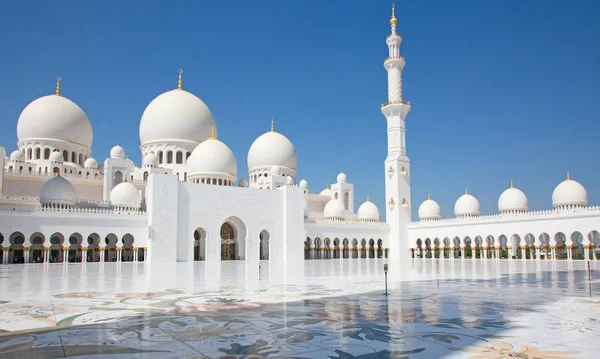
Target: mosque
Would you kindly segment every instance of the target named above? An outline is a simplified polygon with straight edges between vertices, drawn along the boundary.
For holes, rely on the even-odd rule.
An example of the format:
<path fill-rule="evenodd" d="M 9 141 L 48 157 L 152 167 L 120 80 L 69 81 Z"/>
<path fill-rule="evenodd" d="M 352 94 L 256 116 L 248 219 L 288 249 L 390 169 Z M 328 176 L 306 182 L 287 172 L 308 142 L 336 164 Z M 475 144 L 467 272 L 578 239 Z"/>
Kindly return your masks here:
<path fill-rule="evenodd" d="M 247 153 L 248 177 L 238 179 L 237 159 L 228 146 L 217 138 L 217 124 L 210 110 L 202 100 L 184 89 L 181 69 L 177 87 L 158 96 L 149 103 L 140 120 L 139 133 L 143 160 L 140 166 L 131 161 L 122 147 L 115 145 L 101 164 L 92 155 L 93 132 L 90 120 L 76 103 L 62 95 L 60 77 L 54 94 L 36 99 L 24 108 L 17 123 L 18 147 L 7 156 L 4 148 L 0 146 L 0 261 L 4 264 L 33 263 L 145 262 L 177 262 L 239 260 L 253 264 L 265 259 L 279 266 L 299 268 L 305 260 L 318 259 L 368 260 L 374 257 L 402 261 L 414 258 L 563 260 L 598 259 L 600 239 L 600 207 L 588 205 L 586 188 L 568 176 L 552 193 L 553 209 L 529 212 L 526 194 L 512 185 L 498 198 L 499 214 L 482 216 L 478 200 L 467 191 L 456 201 L 453 218 L 442 219 L 440 206 L 430 197 L 419 206 L 417 222 L 411 220 L 410 162 L 407 154 L 405 121 L 412 105 L 402 97 L 402 74 L 406 60 L 400 55 L 401 35 L 396 32 L 397 21 L 392 7 L 391 32 L 386 39 L 389 53 L 383 64 L 388 76 L 388 99 L 380 108 L 387 122 L 388 152 L 382 173 L 386 196 L 386 222 L 381 222 L 379 209 L 368 199 L 358 207 L 355 203 L 354 187 L 345 173 L 338 174 L 335 183 L 319 192 L 311 192 L 306 179 L 299 180 L 297 152 L 291 141 L 273 126 L 254 141 Z"/>

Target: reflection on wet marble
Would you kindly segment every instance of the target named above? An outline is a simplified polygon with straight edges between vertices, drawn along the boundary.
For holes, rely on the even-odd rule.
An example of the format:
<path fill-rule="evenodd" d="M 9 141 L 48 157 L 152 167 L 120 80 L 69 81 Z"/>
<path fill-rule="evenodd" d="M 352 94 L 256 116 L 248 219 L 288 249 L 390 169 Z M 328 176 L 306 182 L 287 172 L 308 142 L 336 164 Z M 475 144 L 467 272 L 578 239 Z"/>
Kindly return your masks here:
<path fill-rule="evenodd" d="M 260 272 L 248 269 L 244 262 L 159 264 L 123 263 L 0 265 L 0 358 L 232 358 L 236 357 L 337 358 L 595 358 L 600 347 L 600 264 L 592 261 L 590 274 L 585 262 L 543 262 L 511 260 L 497 261 L 425 260 L 407 261 L 399 265 L 390 264 L 389 295 L 384 295 L 383 260 L 308 261 L 296 272 L 280 276 L 268 261 L 262 263 Z"/>

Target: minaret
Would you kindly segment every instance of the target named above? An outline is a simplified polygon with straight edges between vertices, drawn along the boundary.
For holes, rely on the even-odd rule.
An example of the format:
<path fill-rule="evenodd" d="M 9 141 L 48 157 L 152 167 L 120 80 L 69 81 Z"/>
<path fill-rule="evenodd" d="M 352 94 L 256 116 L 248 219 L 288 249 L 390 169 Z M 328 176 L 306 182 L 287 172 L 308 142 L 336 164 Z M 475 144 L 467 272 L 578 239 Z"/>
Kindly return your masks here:
<path fill-rule="evenodd" d="M 410 179 L 410 162 L 407 156 L 405 135 L 406 131 L 405 120 L 411 108 L 410 103 L 402 99 L 402 71 L 405 65 L 405 60 L 400 54 L 400 46 L 403 38 L 396 32 L 397 20 L 395 16 L 395 6 L 392 4 L 392 15 L 390 20 L 391 32 L 387 37 L 386 42 L 389 49 L 389 55 L 384 61 L 384 66 L 388 74 L 388 102 L 382 104 L 381 110 L 387 121 L 388 147 L 388 153 L 385 163 L 386 197 L 386 220 L 390 228 L 389 241 L 390 252 L 389 257 L 393 259 L 410 259 L 408 232 L 408 224 L 411 220 Z"/>

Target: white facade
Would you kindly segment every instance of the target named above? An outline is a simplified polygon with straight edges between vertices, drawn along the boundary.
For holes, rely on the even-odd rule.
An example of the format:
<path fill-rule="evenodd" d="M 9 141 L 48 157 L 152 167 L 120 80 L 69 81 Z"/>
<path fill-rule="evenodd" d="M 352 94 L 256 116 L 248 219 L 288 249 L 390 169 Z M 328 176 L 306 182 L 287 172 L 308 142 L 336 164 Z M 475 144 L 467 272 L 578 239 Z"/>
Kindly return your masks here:
<path fill-rule="evenodd" d="M 380 108 L 387 122 L 388 150 L 382 181 L 386 195 L 386 223 L 381 223 L 379 209 L 368 199 L 359 206 L 355 205 L 354 186 L 345 173 L 338 174 L 332 186 L 311 194 L 307 180 L 297 181 L 298 157 L 292 142 L 273 127 L 257 138 L 247 152 L 248 179 L 238 178 L 236 157 L 226 144 L 217 139 L 217 123 L 205 102 L 184 89 L 181 70 L 177 88 L 163 93 L 150 102 L 140 120 L 141 166 L 134 164 L 121 146 L 115 145 L 101 165 L 92 156 L 92 123 L 75 103 L 61 95 L 59 80 L 55 94 L 36 99 L 24 109 L 17 123 L 18 142 L 16 150 L 9 155 L 0 147 L 0 242 L 2 263 L 133 261 L 172 262 L 241 260 L 258 269 L 259 260 L 270 260 L 284 274 L 289 270 L 301 270 L 304 259 L 355 259 L 389 257 L 396 262 L 411 258 L 491 258 L 568 259 L 595 258 L 600 239 L 600 207 L 587 207 L 587 192 L 581 184 L 568 178 L 558 185 L 552 196 L 555 209 L 529 213 L 526 194 L 511 185 L 499 198 L 499 215 L 481 216 L 479 203 L 473 195 L 466 193 L 457 200 L 454 219 L 443 219 L 440 207 L 431 197 L 420 205 L 418 222 L 411 219 L 410 167 L 406 138 L 406 119 L 412 105 L 403 99 L 402 74 L 406 61 L 400 54 L 401 36 L 396 32 L 397 20 L 392 12 L 391 33 L 386 40 L 389 53 L 383 64 L 388 76 L 388 100 Z"/>

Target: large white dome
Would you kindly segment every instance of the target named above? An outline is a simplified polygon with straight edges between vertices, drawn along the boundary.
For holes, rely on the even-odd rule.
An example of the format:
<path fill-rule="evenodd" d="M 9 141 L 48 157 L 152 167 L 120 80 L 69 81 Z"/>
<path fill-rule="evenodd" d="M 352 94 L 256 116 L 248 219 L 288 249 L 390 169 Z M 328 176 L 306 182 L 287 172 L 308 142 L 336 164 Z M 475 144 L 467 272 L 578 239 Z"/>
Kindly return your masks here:
<path fill-rule="evenodd" d="M 84 165 L 85 168 L 92 169 L 96 169 L 98 168 L 98 164 L 96 160 L 92 157 L 89 157 L 89 158 L 85 160 Z"/>
<path fill-rule="evenodd" d="M 520 190 L 514 187 L 511 181 L 510 187 L 501 194 L 498 200 L 498 204 L 499 212 L 521 211 L 525 212 L 528 211 L 528 200 L 525 194 Z"/>
<path fill-rule="evenodd" d="M 110 150 L 110 158 L 115 159 L 125 159 L 126 155 L 125 151 L 121 146 L 117 144 Z"/>
<path fill-rule="evenodd" d="M 110 194 L 110 202 L 111 206 L 116 207 L 139 208 L 141 205 L 141 197 L 139 191 L 132 183 L 126 182 L 122 182 L 115 186 L 112 190 Z"/>
<path fill-rule="evenodd" d="M 211 130 L 215 125 L 215 121 L 211 112 L 202 100 L 191 93 L 184 90 L 176 89 L 164 93 L 155 98 L 147 107 L 142 116 L 140 124 L 140 140 L 142 144 L 155 141 L 183 140 L 199 143 L 209 138 L 211 134 Z"/>
<path fill-rule="evenodd" d="M 203 142 L 196 147 L 190 156 L 187 161 L 188 169 L 188 176 L 192 176 L 200 174 L 225 174 L 237 177 L 237 163 L 234 154 L 227 145 L 215 138 L 212 138 Z"/>
<path fill-rule="evenodd" d="M 77 203 L 77 194 L 72 184 L 66 179 L 57 175 L 57 177 L 52 178 L 45 182 L 40 191 L 40 202 L 43 204 L 50 204 L 73 205 Z"/>
<path fill-rule="evenodd" d="M 380 216 L 379 211 L 376 205 L 367 198 L 367 199 L 359 208 L 357 212 L 358 219 L 362 221 L 380 221 Z"/>
<path fill-rule="evenodd" d="M 328 201 L 324 208 L 324 216 L 327 218 L 331 218 L 342 219 L 345 217 L 345 213 L 346 211 L 343 203 L 338 199 L 330 199 L 332 200 Z"/>
<path fill-rule="evenodd" d="M 323 196 L 332 197 L 332 193 L 330 188 L 329 187 L 328 185 L 327 187 L 318 194 L 321 196 Z"/>
<path fill-rule="evenodd" d="M 468 216 L 480 216 L 480 205 L 478 201 L 475 197 L 471 195 L 467 192 L 459 198 L 455 203 L 455 217 Z"/>
<path fill-rule="evenodd" d="M 82 145 L 88 148 L 92 146 L 93 135 L 91 123 L 81 108 L 71 100 L 59 95 L 49 95 L 37 99 L 30 103 L 22 112 L 19 118 L 17 126 L 17 135 L 19 141 L 38 139 L 46 139 L 66 141 Z"/>
<path fill-rule="evenodd" d="M 585 188 L 578 182 L 571 179 L 570 178 L 569 174 L 567 174 L 567 179 L 559 184 L 554 190 L 552 196 L 553 207 L 570 206 L 586 206 L 588 202 L 587 199 L 587 192 Z"/>
<path fill-rule="evenodd" d="M 297 166 L 297 155 L 294 146 L 288 138 L 279 133 L 274 131 L 270 131 L 260 136 L 254 141 L 249 150 L 247 161 L 249 170 L 258 167 L 270 167 L 274 166 L 285 167 L 296 170 Z"/>
<path fill-rule="evenodd" d="M 159 163 L 158 158 L 154 153 L 151 152 L 144 156 L 143 161 L 143 165 L 146 166 L 156 167 Z"/>
<path fill-rule="evenodd" d="M 420 220 L 433 219 L 441 219 L 441 209 L 438 203 L 430 198 L 428 195 L 428 199 L 423 202 L 419 207 L 418 212 L 418 216 Z"/>

